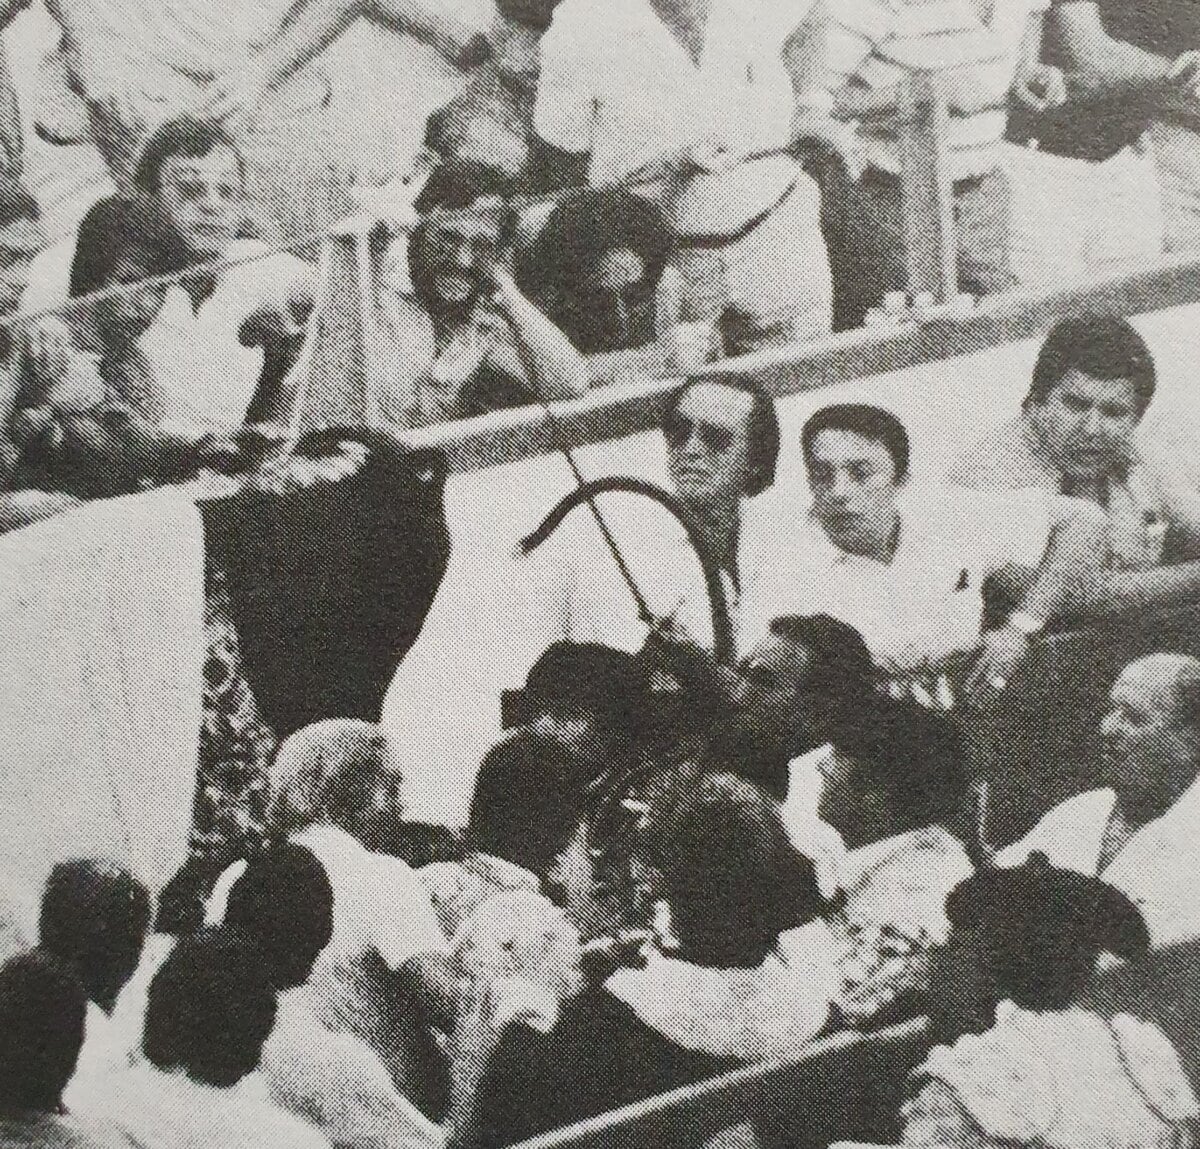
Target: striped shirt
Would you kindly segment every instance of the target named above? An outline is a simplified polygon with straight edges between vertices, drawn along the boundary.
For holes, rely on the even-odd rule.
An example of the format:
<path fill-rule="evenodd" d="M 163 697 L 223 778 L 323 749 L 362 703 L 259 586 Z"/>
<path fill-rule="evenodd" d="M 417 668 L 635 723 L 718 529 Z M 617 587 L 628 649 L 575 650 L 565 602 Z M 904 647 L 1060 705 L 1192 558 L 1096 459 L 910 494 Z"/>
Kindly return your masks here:
<path fill-rule="evenodd" d="M 869 165 L 890 173 L 899 173 L 900 163 L 895 116 L 903 87 L 914 70 L 931 70 L 938 74 L 948 98 L 950 115 L 949 148 L 952 179 L 982 175 L 998 166 L 1007 112 L 1007 93 L 1016 71 L 1030 18 L 1048 8 L 1048 0 L 828 0 L 826 83 L 839 102 L 851 104 L 865 96 L 884 106 L 863 118 L 862 127 Z M 894 91 L 895 103 L 886 99 Z"/>

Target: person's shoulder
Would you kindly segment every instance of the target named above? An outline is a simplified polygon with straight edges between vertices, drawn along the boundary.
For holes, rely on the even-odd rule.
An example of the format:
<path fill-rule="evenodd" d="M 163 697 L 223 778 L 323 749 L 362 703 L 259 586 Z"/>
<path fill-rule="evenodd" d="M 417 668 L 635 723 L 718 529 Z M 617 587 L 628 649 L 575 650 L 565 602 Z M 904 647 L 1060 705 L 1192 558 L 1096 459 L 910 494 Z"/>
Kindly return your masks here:
<path fill-rule="evenodd" d="M 985 432 L 960 454 L 946 474 L 946 483 L 953 486 L 981 489 L 1008 489 L 1028 486 L 1043 478 L 1042 472 L 1028 445 L 1023 418 L 1019 415 Z"/>
<path fill-rule="evenodd" d="M 592 53 L 600 50 L 628 32 L 646 6 L 648 0 L 562 0 L 555 9 L 550 26 L 543 38 L 543 51 L 570 51 L 574 53 Z"/>

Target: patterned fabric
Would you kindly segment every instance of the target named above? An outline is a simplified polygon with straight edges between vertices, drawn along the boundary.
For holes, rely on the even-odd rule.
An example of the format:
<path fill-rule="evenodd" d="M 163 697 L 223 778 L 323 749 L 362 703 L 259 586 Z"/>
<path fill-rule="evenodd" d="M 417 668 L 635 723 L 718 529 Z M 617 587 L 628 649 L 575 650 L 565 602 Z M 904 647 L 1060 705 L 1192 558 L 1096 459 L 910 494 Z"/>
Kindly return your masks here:
<path fill-rule="evenodd" d="M 233 859 L 261 845 L 265 834 L 267 769 L 280 741 L 262 717 L 244 671 L 239 638 L 233 620 L 225 573 L 211 557 L 206 562 L 204 626 L 207 652 L 204 668 L 203 716 L 200 735 L 196 805 L 192 841 L 192 853 L 201 857 Z"/>

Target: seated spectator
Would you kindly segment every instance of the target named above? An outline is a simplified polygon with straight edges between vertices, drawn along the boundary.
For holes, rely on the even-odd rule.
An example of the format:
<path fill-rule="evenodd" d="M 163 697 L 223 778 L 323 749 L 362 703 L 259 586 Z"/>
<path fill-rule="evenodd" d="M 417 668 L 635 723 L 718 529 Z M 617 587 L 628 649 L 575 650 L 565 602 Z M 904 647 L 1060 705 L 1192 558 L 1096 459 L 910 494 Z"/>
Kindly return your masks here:
<path fill-rule="evenodd" d="M 1095 880 L 1052 868 L 1037 858 L 1016 871 L 982 871 L 952 892 L 947 908 L 954 930 L 940 972 L 942 1006 L 967 1007 L 959 1024 L 913 1074 L 915 1097 L 905 1105 L 903 1144 L 913 1146 L 975 1145 L 1054 1149 L 1101 1144 L 1128 1149 L 1157 1149 L 1187 1141 L 1200 1108 L 1170 1042 L 1154 1025 L 1122 1013 L 1108 1020 L 1075 1005 L 1103 952 L 1132 960 L 1146 951 L 1146 929 L 1134 906 L 1115 890 Z"/>
<path fill-rule="evenodd" d="M 818 807 L 820 818 L 838 832 L 847 850 L 840 867 L 841 899 L 830 923 L 839 947 L 839 1013 L 853 1025 L 875 1024 L 926 1005 L 931 955 L 949 936 L 944 904 L 950 891 L 973 872 L 970 850 L 974 836 L 967 819 L 968 779 L 961 736 L 949 719 L 911 702 L 881 701 L 839 722 L 833 736 L 834 751 L 824 765 L 824 785 Z"/>
<path fill-rule="evenodd" d="M 1112 565 L 1119 568 L 1138 568 L 1200 557 L 1200 491 L 1181 477 L 1178 466 L 1138 442 L 1137 432 L 1155 392 L 1155 365 L 1146 342 L 1126 320 L 1110 316 L 1091 316 L 1059 322 L 1043 343 L 1021 414 L 969 448 L 953 467 L 948 480 L 957 485 L 982 489 L 1038 488 L 1077 496 L 1100 506 L 1108 515 Z"/>
<path fill-rule="evenodd" d="M 291 1115 L 266 1098 L 256 1071 L 276 1017 L 276 998 L 262 959 L 250 944 L 226 929 L 211 929 L 181 940 L 157 971 L 149 989 L 143 1043 L 145 1061 L 111 1078 L 103 1111 L 127 1138 L 148 1149 L 198 1148 L 228 1145 L 254 1145 L 272 1149 L 329 1149 L 329 1141 L 311 1124 Z"/>
<path fill-rule="evenodd" d="M 276 1021 L 263 1048 L 260 1068 L 275 1104 L 318 1125 L 336 1149 L 393 1149 L 442 1145 L 441 1132 L 397 1092 L 389 1073 L 376 1054 L 356 1038 L 326 1025 L 306 984 L 319 955 L 332 939 L 334 918 L 333 890 L 322 864 L 306 848 L 284 843 L 251 862 L 230 891 L 224 924 L 252 943 L 265 961 L 265 970 L 278 995 Z"/>
<path fill-rule="evenodd" d="M 1142 912 L 1155 947 L 1200 938 L 1200 919 L 1193 891 L 1200 874 L 1197 827 L 1200 803 L 1200 661 L 1180 654 L 1157 654 L 1132 662 L 1121 673 L 1112 689 L 1110 708 L 1100 727 L 1103 754 L 1099 776 L 1104 786 L 1070 797 L 1049 811 L 1026 837 L 997 854 L 999 864 L 1017 864 L 1036 852 L 1044 853 L 1054 865 L 1101 878 L 1128 896 Z"/>
<path fill-rule="evenodd" d="M 708 775 L 680 800 L 664 802 L 645 829 L 644 861 L 657 871 L 656 891 L 668 905 L 676 957 L 652 950 L 644 970 L 623 969 L 564 1005 L 559 1023 L 545 1035 L 514 1028 L 501 1041 L 481 1087 L 479 1103 L 484 1145 L 504 1145 L 681 1085 L 743 1062 L 786 1056 L 815 1036 L 827 1022 L 832 984 L 832 961 L 823 924 L 813 920 L 823 906 L 809 862 L 791 849 L 771 802 L 749 784 L 728 775 Z M 562 880 L 585 888 L 595 881 L 595 861 L 584 832 L 572 839 L 561 862 Z"/>
<path fill-rule="evenodd" d="M 428 117 L 425 144 L 451 164 L 483 167 L 502 174 L 515 185 L 526 172 L 539 67 L 539 44 L 559 0 L 498 0 L 495 6 L 499 19 L 493 23 L 490 57 L 472 72 L 465 88 L 451 101 Z"/>
<path fill-rule="evenodd" d="M 149 217 L 162 272 L 219 260 L 222 266 L 182 278 L 167 288 L 161 312 L 141 342 L 165 399 L 167 418 L 187 424 L 234 426 L 242 423 L 262 375 L 264 351 L 242 339 L 247 321 L 263 313 L 286 309 L 290 295 L 312 292 L 313 266 L 285 252 L 274 252 L 262 241 L 245 237 L 249 221 L 244 158 L 229 136 L 221 129 L 187 117 L 166 122 L 146 139 L 137 167 L 134 209 Z M 77 287 L 111 278 L 106 256 L 98 256 L 90 243 L 79 254 L 71 279 Z M 95 231 L 81 227 L 81 240 Z M 106 216 L 118 209 L 105 208 Z"/>
<path fill-rule="evenodd" d="M 500 408 L 578 396 L 588 388 L 587 366 L 565 335 L 519 291 L 507 267 L 508 251 L 516 221 L 513 209 L 497 198 L 474 199 L 461 189 L 447 188 L 444 196 L 425 187 L 437 204 L 411 235 L 408 248 L 413 297 L 397 299 L 401 311 L 393 317 L 400 387 L 384 397 L 384 416 L 409 426 L 467 417 Z"/>
<path fill-rule="evenodd" d="M 85 499 L 129 493 L 177 476 L 195 451 L 202 433 L 176 431 L 164 425 L 168 405 L 139 342 L 158 318 L 166 289 L 147 286 L 67 308 L 60 316 L 34 321 L 28 328 L 22 351 L 21 385 L 9 434 L 19 452 L 13 485 L 48 491 L 60 490 Z M 155 273 L 156 255 L 129 208 L 119 226 L 114 220 L 109 239 L 121 252 L 110 264 L 112 275 L 94 286 L 104 288 L 133 284 Z"/>
<path fill-rule="evenodd" d="M 581 190 L 561 198 L 519 260 L 517 278 L 584 355 L 643 346 L 656 338 L 656 294 L 670 248 L 670 238 L 661 211 L 652 203 L 634 193 Z"/>
<path fill-rule="evenodd" d="M 743 598 L 756 576 L 756 564 L 778 560 L 766 503 L 757 499 L 774 485 L 781 432 L 773 398 L 751 377 L 722 375 L 691 380 L 671 395 L 664 406 L 660 423 L 670 490 L 717 568 L 737 633 Z M 641 650 L 649 632 L 609 551 L 588 516 L 579 511 L 544 551 L 545 608 L 556 634 L 577 641 L 596 641 L 631 651 Z M 651 610 L 700 647 L 714 649 L 712 613 L 696 549 L 674 517 L 650 507 L 646 499 L 616 492 L 600 496 L 597 503 Z"/>
<path fill-rule="evenodd" d="M 106 1077 L 130 1066 L 134 1048 L 113 1017 L 118 998 L 139 965 L 151 918 L 150 896 L 144 886 L 121 867 L 101 859 L 60 863 L 52 872 L 42 899 L 39 929 L 39 946 L 75 971 L 88 997 L 84 1039 L 76 1070 L 64 1096 L 69 1110 L 95 1110 L 97 1091 L 103 1092 Z"/>
<path fill-rule="evenodd" d="M 36 951 L 11 958 L 0 967 L 0 1143 L 17 1149 L 117 1149 L 128 1143 L 114 1131 L 97 1122 L 87 1123 L 63 1111 L 62 1093 L 75 1068 L 83 1038 L 86 1000 L 83 989 L 72 972 L 48 955 Z"/>
<path fill-rule="evenodd" d="M 1102 516 L 1085 502 L 1037 492 L 952 498 L 944 492 L 909 493 L 910 445 L 907 431 L 892 413 L 868 405 L 840 404 L 820 409 L 804 424 L 802 446 L 812 500 L 811 519 L 797 538 L 791 563 L 755 563 L 760 576 L 748 592 L 742 620 L 747 645 L 767 629 L 770 619 L 796 613 L 824 612 L 857 628 L 878 664 L 900 680 L 948 665 L 978 650 L 967 684 L 970 693 L 1001 690 L 1028 653 L 1031 638 L 1062 610 L 1081 572 L 1098 568 L 1105 543 Z M 1034 572 L 1024 596 L 999 628 L 982 633 L 984 579 L 1014 564 Z"/>
<path fill-rule="evenodd" d="M 831 291 L 817 186 L 788 152 L 808 120 L 826 122 L 826 97 L 812 68 L 803 66 L 812 5 L 758 5 L 751 18 L 736 4 L 721 3 L 701 12 L 639 0 L 623 0 L 618 8 L 603 0 L 563 0 L 542 42 L 542 69 L 534 115 L 536 144 L 530 182 L 541 188 L 585 181 L 594 188 L 637 182 L 664 207 L 677 250 L 673 258 L 684 287 L 682 320 L 712 327 L 724 320 L 725 351 L 735 354 L 821 335 L 831 328 Z"/>
<path fill-rule="evenodd" d="M 365 813 L 395 802 L 400 777 L 384 733 L 371 723 L 333 719 L 300 730 L 283 744 L 271 768 L 268 823 L 274 834 L 311 851 L 324 868 L 334 892 L 334 936 L 320 956 L 310 981 L 314 1003 L 324 1024 L 360 1039 L 381 1058 L 401 1091 L 412 1098 L 421 1094 L 426 1068 L 416 1045 L 415 1024 L 403 998 L 414 998 L 425 1004 L 436 998 L 435 1013 L 442 1009 L 442 968 L 449 948 L 426 892 L 412 870 L 398 859 L 369 852 L 354 833 Z M 243 861 L 228 868 L 218 881 L 205 915 L 210 923 L 223 920 L 230 888 L 247 866 Z"/>

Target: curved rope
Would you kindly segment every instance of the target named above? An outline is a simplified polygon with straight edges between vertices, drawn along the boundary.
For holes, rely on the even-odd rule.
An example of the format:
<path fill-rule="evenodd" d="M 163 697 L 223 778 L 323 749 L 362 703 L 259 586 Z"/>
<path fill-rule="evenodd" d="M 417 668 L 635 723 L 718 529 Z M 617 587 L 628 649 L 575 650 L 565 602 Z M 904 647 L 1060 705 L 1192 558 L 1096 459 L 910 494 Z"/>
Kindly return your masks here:
<path fill-rule="evenodd" d="M 712 619 L 714 654 L 717 662 L 726 665 L 732 662 L 734 654 L 733 631 L 728 602 L 718 566 L 707 545 L 676 498 L 664 489 L 650 482 L 626 476 L 611 476 L 582 483 L 562 498 L 533 531 L 520 540 L 519 547 L 522 554 L 528 555 L 547 541 L 572 510 L 593 500 L 596 495 L 608 492 L 621 492 L 633 494 L 652 500 L 668 511 L 682 526 L 702 568 Z"/>

